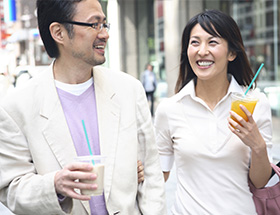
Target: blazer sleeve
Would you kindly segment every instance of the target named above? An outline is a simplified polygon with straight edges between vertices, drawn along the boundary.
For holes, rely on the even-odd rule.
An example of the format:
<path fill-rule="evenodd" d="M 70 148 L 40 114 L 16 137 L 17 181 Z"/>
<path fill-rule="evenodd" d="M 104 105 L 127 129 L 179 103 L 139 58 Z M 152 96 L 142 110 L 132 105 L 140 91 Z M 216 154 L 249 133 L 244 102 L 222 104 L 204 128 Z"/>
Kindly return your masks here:
<path fill-rule="evenodd" d="M 17 124 L 7 113 L 1 106 L 0 109 L 0 167 L 0 201 L 16 214 L 34 214 L 34 210 L 38 214 L 61 214 L 65 214 L 59 204 L 54 187 L 54 177 L 56 172 L 49 173 L 44 175 L 37 174 L 32 158 L 27 140 Z"/>
<path fill-rule="evenodd" d="M 137 108 L 137 118 L 138 140 L 138 158 L 143 162 L 144 168 L 144 175 L 145 177 L 144 182 L 138 185 L 138 202 L 140 210 L 143 214 L 163 215 L 166 214 L 166 209 L 164 185 L 164 181 L 163 174 L 160 167 L 158 151 L 156 146 L 155 141 L 154 131 L 152 123 L 151 116 L 147 101 L 143 87 L 139 85 L 138 87 Z"/>

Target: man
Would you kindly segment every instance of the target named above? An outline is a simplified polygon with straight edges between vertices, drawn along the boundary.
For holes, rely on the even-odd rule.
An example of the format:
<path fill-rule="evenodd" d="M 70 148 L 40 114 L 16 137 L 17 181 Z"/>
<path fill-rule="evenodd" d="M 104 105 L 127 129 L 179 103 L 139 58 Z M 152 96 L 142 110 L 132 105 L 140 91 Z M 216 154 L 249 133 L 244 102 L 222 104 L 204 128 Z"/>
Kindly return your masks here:
<path fill-rule="evenodd" d="M 105 62 L 104 52 L 107 41 L 109 37 L 107 31 L 109 27 L 100 4 L 97 0 L 37 0 L 38 25 L 42 39 L 49 56 L 55 59 L 51 66 L 41 74 L 33 78 L 25 85 L 8 97 L 2 104 L 0 108 L 0 199 L 9 209 L 18 214 L 74 214 L 78 215 L 89 214 L 118 214 L 131 215 L 145 214 L 160 215 L 165 214 L 164 182 L 160 168 L 148 106 L 143 88 L 140 82 L 126 74 L 97 66 Z M 76 156 L 89 155 L 83 128 L 82 120 L 84 120 L 93 153 L 106 156 L 105 171 L 104 195 L 91 198 L 80 194 L 79 189 L 97 189 L 96 185 L 85 184 L 77 181 L 81 179 L 96 179 L 97 175 L 89 172 L 93 168 L 89 164 L 77 163 L 73 162 Z M 138 185 L 137 176 L 137 160 L 142 161 L 145 166 L 145 181 Z"/>
<path fill-rule="evenodd" d="M 154 74 L 153 70 L 153 66 L 149 63 L 148 63 L 145 68 L 145 70 L 142 75 L 141 80 L 145 90 L 148 101 L 150 101 L 150 108 L 152 116 L 154 115 L 154 93 L 156 89 L 157 84 L 155 72 Z"/>

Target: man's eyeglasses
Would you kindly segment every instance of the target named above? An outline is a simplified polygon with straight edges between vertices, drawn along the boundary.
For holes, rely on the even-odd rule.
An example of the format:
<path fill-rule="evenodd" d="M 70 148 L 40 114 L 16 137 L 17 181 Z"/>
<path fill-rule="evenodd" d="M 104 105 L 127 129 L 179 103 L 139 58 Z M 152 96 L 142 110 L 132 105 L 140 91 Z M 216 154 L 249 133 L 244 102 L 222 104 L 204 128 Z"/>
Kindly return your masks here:
<path fill-rule="evenodd" d="M 80 22 L 72 21 L 64 21 L 60 23 L 66 23 L 75 25 L 86 26 L 91 27 L 96 30 L 100 32 L 100 30 L 101 32 L 103 28 L 105 28 L 107 32 L 108 32 L 110 28 L 110 24 L 108 23 L 99 23 L 101 22 L 89 23 Z"/>

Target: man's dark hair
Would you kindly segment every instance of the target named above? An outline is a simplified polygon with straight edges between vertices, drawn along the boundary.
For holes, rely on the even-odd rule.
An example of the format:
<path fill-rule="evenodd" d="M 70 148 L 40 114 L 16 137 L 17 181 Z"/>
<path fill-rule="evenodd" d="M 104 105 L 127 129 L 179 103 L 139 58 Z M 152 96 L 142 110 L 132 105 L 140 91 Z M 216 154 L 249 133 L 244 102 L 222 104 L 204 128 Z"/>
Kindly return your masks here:
<path fill-rule="evenodd" d="M 72 20 L 75 14 L 76 4 L 84 0 L 37 0 L 36 4 L 37 6 L 37 18 L 40 35 L 44 44 L 46 50 L 48 54 L 51 58 L 55 58 L 59 57 L 59 52 L 58 47 L 56 43 L 52 37 L 50 33 L 49 26 L 54 22 L 62 23 L 65 20 Z M 70 38 L 73 36 L 73 27 L 71 24 L 63 23 L 67 31 Z"/>

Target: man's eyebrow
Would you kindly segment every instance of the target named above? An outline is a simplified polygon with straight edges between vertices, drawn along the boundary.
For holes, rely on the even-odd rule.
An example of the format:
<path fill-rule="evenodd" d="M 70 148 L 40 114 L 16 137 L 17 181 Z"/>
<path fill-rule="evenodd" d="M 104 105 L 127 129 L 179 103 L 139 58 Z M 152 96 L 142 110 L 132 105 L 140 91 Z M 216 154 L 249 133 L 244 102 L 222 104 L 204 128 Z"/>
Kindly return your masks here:
<path fill-rule="evenodd" d="M 106 17 L 97 16 L 93 16 L 88 19 L 89 20 L 94 20 L 92 19 L 96 20 L 101 21 L 103 22 L 108 20 L 107 19 Z"/>

